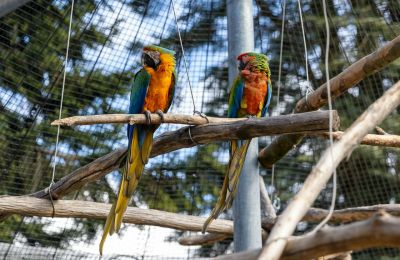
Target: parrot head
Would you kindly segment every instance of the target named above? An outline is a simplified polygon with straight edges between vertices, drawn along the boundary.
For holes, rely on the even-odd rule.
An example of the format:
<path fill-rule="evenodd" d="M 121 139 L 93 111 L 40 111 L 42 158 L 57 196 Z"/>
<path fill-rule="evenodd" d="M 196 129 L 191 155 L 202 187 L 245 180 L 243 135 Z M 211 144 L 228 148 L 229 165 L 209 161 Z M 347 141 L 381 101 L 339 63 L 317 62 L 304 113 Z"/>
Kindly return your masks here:
<path fill-rule="evenodd" d="M 238 68 L 240 71 L 244 70 L 248 70 L 254 72 L 258 71 L 261 72 L 265 72 L 269 78 L 270 76 L 270 72 L 268 60 L 267 56 L 263 54 L 252 52 L 246 52 L 248 53 L 243 53 L 238 56 L 237 59 L 239 61 L 239 65 Z"/>
<path fill-rule="evenodd" d="M 174 56 L 175 52 L 171 50 L 154 45 L 144 46 L 141 60 L 142 58 L 142 65 L 145 65 L 152 68 L 156 70 L 159 65 L 161 64 L 162 60 L 162 56 L 169 56 L 169 57 L 174 59 Z"/>

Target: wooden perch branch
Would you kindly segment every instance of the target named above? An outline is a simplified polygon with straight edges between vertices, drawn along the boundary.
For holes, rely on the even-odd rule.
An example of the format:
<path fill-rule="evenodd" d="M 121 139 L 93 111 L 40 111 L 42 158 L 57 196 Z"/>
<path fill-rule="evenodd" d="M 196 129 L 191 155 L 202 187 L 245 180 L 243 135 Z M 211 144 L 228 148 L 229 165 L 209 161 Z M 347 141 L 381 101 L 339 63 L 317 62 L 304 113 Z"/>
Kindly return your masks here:
<path fill-rule="evenodd" d="M 351 224 L 335 227 L 326 227 L 317 232 L 313 232 L 302 236 L 287 238 L 287 245 L 281 258 L 283 260 L 308 259 L 314 259 L 320 256 L 328 255 L 353 250 L 358 250 L 377 247 L 400 247 L 400 219 L 383 212 L 379 212 L 369 219 L 364 221 L 356 222 Z M 232 259 L 236 260 L 243 259 L 257 259 L 260 253 L 261 249 L 257 249 L 245 252 L 218 257 L 216 258 L 220 260 L 227 259 Z"/>
<path fill-rule="evenodd" d="M 172 228 L 189 231 L 200 231 L 205 220 L 205 217 L 191 216 L 161 211 L 157 210 L 143 209 L 129 206 L 123 220 L 125 223 L 149 225 Z M 13 214 L 17 214 L 27 216 L 33 216 L 52 217 L 52 208 L 49 200 L 36 198 L 28 196 L 2 196 L 0 199 L 0 214 L 4 215 Z M 109 213 L 110 205 L 108 204 L 86 201 L 67 200 L 57 200 L 55 203 L 55 217 L 69 217 L 82 218 L 105 219 Z M 372 216 L 376 210 L 386 210 L 393 214 L 400 215 L 400 204 L 385 204 L 365 207 L 344 209 L 335 211 L 331 222 L 346 222 L 358 220 L 364 220 Z M 218 219 L 213 221 L 208 234 L 200 236 L 183 237 L 180 241 L 181 244 L 190 245 L 215 242 L 233 236 L 233 222 L 229 220 L 224 220 Z M 312 222 L 319 221 L 326 216 L 327 211 L 320 209 L 310 209 L 303 220 Z M 263 220 L 271 220 L 266 218 Z"/>
<path fill-rule="evenodd" d="M 127 223 L 149 225 L 171 228 L 180 230 L 197 231 L 201 231 L 206 217 L 202 217 L 179 214 L 156 210 L 146 209 L 142 209 L 134 207 L 129 207 L 124 215 L 123 222 Z M 18 214 L 26 216 L 31 216 L 52 217 L 52 207 L 50 201 L 45 199 L 40 199 L 28 196 L 6 196 L 0 198 L 0 214 Z M 111 205 L 102 203 L 86 201 L 70 200 L 58 200 L 54 201 L 55 211 L 54 217 L 69 218 L 69 217 L 78 218 L 104 219 L 105 220 L 109 212 Z M 215 233 L 222 234 L 233 234 L 233 222 L 228 220 L 224 220 L 216 219 L 210 226 L 208 230 Z"/>
<path fill-rule="evenodd" d="M 364 137 L 360 144 L 375 146 L 391 147 L 395 147 L 400 148 L 400 136 L 396 135 L 391 135 L 387 134 L 383 135 L 369 134 L 365 136 Z M 338 131 L 332 133 L 333 137 L 335 140 L 339 140 L 343 136 L 344 132 Z M 329 133 L 324 133 L 319 135 L 320 136 L 326 139 L 329 139 Z"/>
<path fill-rule="evenodd" d="M 189 133 L 189 127 L 184 127 L 176 131 L 168 132 L 161 135 L 155 141 L 152 151 L 151 157 L 170 152 L 179 149 L 192 147 L 198 144 L 204 144 L 216 141 L 220 141 L 234 139 L 247 139 L 255 137 L 287 133 L 296 133 L 300 132 L 305 133 L 327 131 L 329 122 L 329 111 L 317 111 L 299 114 L 294 114 L 264 118 L 251 118 L 235 122 L 228 122 L 216 124 L 211 124 L 201 125 L 194 127 L 190 127 L 191 139 Z M 333 128 L 337 130 L 340 124 L 340 120 L 337 111 L 333 110 Z"/>
<path fill-rule="evenodd" d="M 368 76 L 379 71 L 395 60 L 400 57 L 400 35 L 383 46 L 373 53 L 359 60 L 351 65 L 338 75 L 331 79 L 330 81 L 331 93 L 333 99 L 343 94 L 349 89 Z M 277 138 L 267 147 L 262 150 L 259 155 L 259 162 L 265 167 L 270 167 L 301 141 L 304 136 L 300 134 L 298 135 L 284 135 Z M 314 92 L 307 97 L 307 101 L 303 98 L 297 102 L 294 112 L 299 113 L 309 111 L 316 110 L 327 104 L 327 84 L 325 83 Z"/>
<path fill-rule="evenodd" d="M 203 245 L 212 244 L 226 239 L 230 237 L 232 237 L 232 235 L 220 234 L 211 233 L 207 233 L 207 234 L 196 235 L 186 236 L 180 237 L 178 240 L 179 244 L 184 245 L 190 246 L 193 245 Z"/>
<path fill-rule="evenodd" d="M 75 116 L 53 121 L 51 125 L 71 126 L 76 125 L 108 124 L 115 123 L 145 124 L 147 124 L 147 120 L 144 114 L 106 114 L 102 115 Z M 215 123 L 236 122 L 246 120 L 246 118 L 226 118 L 208 117 L 204 117 L 197 115 L 192 115 L 170 114 L 166 113 L 164 116 L 164 122 L 158 114 L 151 114 L 150 118 L 152 124 L 170 123 L 178 124 L 199 125 L 210 123 Z"/>
<path fill-rule="evenodd" d="M 282 254 L 287 242 L 284 238 L 290 236 L 293 232 L 298 222 L 302 219 L 332 175 L 334 170 L 344 158 L 348 157 L 361 141 L 365 135 L 369 132 L 400 104 L 400 80 L 395 85 L 385 92 L 383 96 L 376 101 L 359 117 L 343 135 L 341 139 L 333 144 L 333 146 L 326 149 L 322 156 L 305 181 L 303 186 L 297 195 L 293 199 L 283 213 L 279 217 L 277 222 L 271 232 L 266 245 L 262 250 L 262 252 L 259 259 L 278 260 Z"/>

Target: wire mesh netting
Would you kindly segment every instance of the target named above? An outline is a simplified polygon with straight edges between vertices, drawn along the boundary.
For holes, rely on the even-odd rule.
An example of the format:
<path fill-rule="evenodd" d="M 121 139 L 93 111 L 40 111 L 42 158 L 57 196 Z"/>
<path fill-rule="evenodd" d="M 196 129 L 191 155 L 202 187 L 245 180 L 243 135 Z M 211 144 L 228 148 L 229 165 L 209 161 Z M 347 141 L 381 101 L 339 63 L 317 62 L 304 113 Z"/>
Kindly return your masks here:
<path fill-rule="evenodd" d="M 50 184 L 57 129 L 49 124 L 58 117 L 61 94 L 71 1 L 39 0 L 29 2 L 0 18 L 0 181 L 1 195 L 24 195 L 43 189 Z M 141 48 L 151 43 L 176 50 L 178 78 L 174 101 L 170 113 L 192 114 L 194 108 L 186 75 L 171 2 L 158 0 L 92 0 L 88 1 L 75 1 L 62 116 L 120 113 L 128 111 L 131 82 L 140 65 Z M 213 143 L 158 156 L 150 160 L 131 203 L 134 206 L 184 214 L 207 216 L 217 199 L 228 157 L 227 143 Z M 209 0 L 174 1 L 189 69 L 196 109 L 210 116 L 225 116 L 227 108 L 228 78 L 227 58 L 228 54 L 226 4 L 230 2 Z M 104 221 L 89 219 L 57 219 L 12 215 L 0 223 L 0 256 L 4 259 L 97 259 L 99 243 Z M 279 108 L 276 97 L 282 18 L 282 1 L 254 0 L 254 15 L 255 50 L 269 56 L 274 94 L 270 115 L 290 114 L 296 102 L 306 94 L 307 87 L 303 38 L 297 1 L 287 1 L 283 47 L 282 82 Z M 396 0 L 336 0 L 328 2 L 328 15 L 331 35 L 329 75 L 335 76 L 351 64 L 400 34 L 400 3 Z M 400 198 L 400 154 L 398 149 L 367 146 L 360 146 L 338 169 L 338 187 L 337 208 L 342 208 L 398 202 Z M 124 224 L 121 234 L 107 239 L 104 259 L 157 258 L 188 258 L 219 255 L 232 252 L 232 238 L 209 245 L 184 247 L 176 241 L 184 232 L 165 228 Z M 56 164 L 56 180 L 99 157 L 127 145 L 125 125 L 112 124 L 70 127 L 61 128 L 59 152 Z M 324 139 L 307 137 L 275 166 L 275 181 L 271 184 L 271 169 L 260 169 L 273 200 L 281 200 L 280 212 L 297 191 L 327 145 Z M 341 120 L 341 129 L 345 129 L 375 100 L 400 79 L 398 60 L 363 80 L 334 102 L 333 107 L 338 110 Z M 326 37 L 322 1 L 301 1 L 308 52 L 310 85 L 315 89 L 325 82 L 324 62 Z M 115 201 L 120 175 L 117 170 L 63 198 L 108 203 Z M 385 248 L 353 252 L 354 259 L 395 259 L 400 252 L 396 249 Z M 400 126 L 399 108 L 379 126 L 391 133 L 397 133 Z M 329 184 L 313 205 L 319 208 L 329 208 L 333 188 Z M 179 129 L 178 125 L 162 125 L 156 133 Z M 260 149 L 271 142 L 272 137 L 259 138 Z M 297 232 L 301 233 L 311 228 L 310 222 L 298 226 Z M 231 219 L 233 214 L 229 210 L 220 217 Z"/>

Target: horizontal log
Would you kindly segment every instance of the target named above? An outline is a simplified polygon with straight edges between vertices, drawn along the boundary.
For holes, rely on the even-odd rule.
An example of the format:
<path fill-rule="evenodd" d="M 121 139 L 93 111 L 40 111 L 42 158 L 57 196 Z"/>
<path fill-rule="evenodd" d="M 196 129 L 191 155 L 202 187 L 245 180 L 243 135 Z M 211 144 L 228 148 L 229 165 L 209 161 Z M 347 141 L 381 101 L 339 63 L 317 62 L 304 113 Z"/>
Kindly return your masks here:
<path fill-rule="evenodd" d="M 101 115 L 75 116 L 56 120 L 51 123 L 51 125 L 69 126 L 78 125 L 108 124 L 115 123 L 143 124 L 147 124 L 147 117 L 143 114 L 104 114 Z M 172 123 L 177 124 L 200 125 L 210 123 L 216 123 L 235 122 L 247 119 L 245 118 L 221 118 L 196 115 L 191 115 L 171 114 L 165 113 L 163 121 L 159 114 L 150 114 L 151 124 Z"/>
<path fill-rule="evenodd" d="M 334 227 L 326 227 L 316 232 L 311 232 L 306 235 L 286 238 L 287 244 L 280 259 L 285 260 L 308 259 L 314 259 L 323 256 L 353 250 L 359 250 L 380 247 L 400 247 L 400 218 L 391 216 L 383 212 L 379 212 L 369 219 L 345 225 Z M 262 249 L 257 249 L 239 253 L 226 255 L 215 258 L 221 260 L 229 259 L 240 260 L 247 260 L 258 259 Z"/>
<path fill-rule="evenodd" d="M 187 215 L 173 213 L 157 210 L 136 208 L 129 206 L 123 217 L 123 223 L 159 226 L 160 227 L 170 228 L 187 231 L 201 231 L 206 217 L 191 216 Z M 50 201 L 46 199 L 41 199 L 28 196 L 4 196 L 0 198 L 0 214 L 17 214 L 25 216 L 29 216 L 52 217 L 53 211 Z M 55 213 L 54 211 L 54 217 L 67 218 L 77 218 L 106 219 L 108 215 L 111 205 L 109 204 L 88 201 L 68 200 L 58 200 L 54 202 Z M 221 234 L 233 234 L 233 222 L 228 220 L 219 220 L 214 221 L 209 228 L 209 232 Z"/>
<path fill-rule="evenodd" d="M 365 145 L 376 146 L 389 147 L 393 147 L 400 148 L 400 136 L 387 134 L 383 135 L 369 134 L 362 139 L 361 144 Z M 340 140 L 344 132 L 338 131 L 332 133 L 334 139 L 336 140 Z M 329 139 L 329 133 L 324 133 L 320 135 L 320 136 L 326 139 Z"/>
<path fill-rule="evenodd" d="M 178 240 L 179 244 L 188 246 L 197 245 L 206 245 L 221 241 L 226 239 L 232 237 L 232 235 L 223 234 L 207 233 L 208 234 L 204 234 L 187 236 L 180 237 Z"/>
<path fill-rule="evenodd" d="M 329 111 L 317 111 L 305 113 L 285 115 L 266 118 L 250 118 L 236 122 L 230 122 L 215 124 L 200 125 L 195 127 L 184 127 L 176 131 L 168 132 L 161 135 L 157 138 L 152 150 L 152 157 L 179 149 L 192 147 L 201 144 L 205 144 L 216 141 L 221 141 L 233 139 L 249 139 L 255 137 L 271 135 L 276 135 L 290 133 L 312 133 L 326 131 L 329 127 Z M 337 111 L 333 110 L 333 127 L 334 131 L 338 130 L 340 124 L 340 120 Z"/>
<path fill-rule="evenodd" d="M 135 207 L 129 207 L 122 222 L 135 224 L 152 225 L 190 231 L 201 231 L 204 222 L 207 217 L 193 216 L 148 209 L 143 209 Z M 0 214 L 17 214 L 27 216 L 32 216 L 51 217 L 53 212 L 50 200 L 37 198 L 29 196 L 0 196 Z M 90 218 L 95 219 L 106 219 L 111 205 L 97 202 L 73 200 L 58 200 L 54 201 L 55 211 L 54 217 Z M 393 215 L 400 216 L 400 204 L 381 204 L 377 205 L 335 210 L 330 221 L 332 223 L 345 223 L 353 221 L 358 221 L 367 219 L 379 210 L 383 210 Z M 229 236 L 233 236 L 233 221 L 218 219 L 212 222 L 213 226 L 207 231 L 210 233 L 224 234 Z M 302 220 L 317 223 L 327 216 L 328 211 L 323 209 L 311 208 Z M 267 226 L 267 231 L 273 223 L 270 222 L 270 218 L 265 218 L 262 222 L 263 227 Z"/>
<path fill-rule="evenodd" d="M 368 76 L 379 71 L 400 57 L 400 36 L 398 36 L 391 41 L 390 41 L 374 52 L 364 57 L 351 65 L 338 75 L 332 78 L 330 82 L 331 95 L 333 99 L 345 93 L 350 88 L 354 86 Z M 305 135 L 300 134 L 296 135 L 283 135 L 276 138 L 274 140 L 269 146 L 261 150 L 258 158 L 261 165 L 265 167 L 270 167 L 276 162 L 284 156 L 301 141 L 304 136 Z M 309 111 L 316 110 L 327 104 L 327 84 L 325 83 L 315 91 L 297 102 L 294 112 L 299 113 Z"/>

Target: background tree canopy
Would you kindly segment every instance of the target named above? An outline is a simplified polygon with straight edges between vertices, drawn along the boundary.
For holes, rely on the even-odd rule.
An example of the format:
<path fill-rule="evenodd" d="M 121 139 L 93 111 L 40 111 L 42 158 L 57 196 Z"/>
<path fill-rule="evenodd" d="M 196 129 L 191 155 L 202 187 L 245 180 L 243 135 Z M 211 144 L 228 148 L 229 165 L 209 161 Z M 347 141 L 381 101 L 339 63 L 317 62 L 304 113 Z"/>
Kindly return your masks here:
<path fill-rule="evenodd" d="M 71 2 L 66 0 L 38 0 L 32 1 L 0 19 L 0 195 L 23 195 L 45 188 L 50 182 L 57 129 L 49 124 L 58 117 Z M 192 114 L 193 109 L 170 1 L 152 0 L 96 0 L 86 1 L 76 0 L 74 8 L 70 53 L 68 64 L 62 115 L 67 116 L 126 112 L 131 81 L 140 63 L 140 49 L 147 44 L 158 44 L 177 51 L 179 80 L 174 103 L 171 112 Z M 195 215 L 207 215 L 216 201 L 228 156 L 227 143 L 217 143 L 178 151 L 151 159 L 131 205 Z M 228 90 L 226 2 L 213 0 L 175 1 L 186 55 L 189 62 L 189 74 L 194 90 L 196 107 L 211 116 L 222 116 L 226 115 Z M 334 76 L 351 64 L 400 34 L 400 3 L 396 0 L 337 0 L 329 2 L 328 10 L 330 29 L 329 75 Z M 270 59 L 274 92 L 271 114 L 290 114 L 296 101 L 305 95 L 307 83 L 302 32 L 297 1 L 287 1 L 283 49 L 282 82 L 279 108 L 276 99 L 282 17 L 281 1 L 254 0 L 255 51 L 265 53 Z M 28 257 L 32 254 L 59 254 L 88 257 L 97 251 L 97 245 L 103 222 L 84 219 L 59 220 L 46 218 L 12 216 L 0 224 L 0 256 Z M 338 169 L 338 189 L 337 208 L 342 208 L 387 203 L 398 203 L 400 196 L 400 149 L 360 146 Z M 56 169 L 56 180 L 78 168 L 126 143 L 125 125 L 95 125 L 61 129 L 60 152 Z M 271 170 L 260 169 L 269 191 L 281 200 L 283 209 L 288 201 L 300 187 L 327 144 L 324 140 L 311 137 L 305 139 L 276 165 L 275 183 L 271 185 Z M 122 242 L 131 233 L 139 234 L 125 251 L 114 249 L 108 252 L 146 257 L 169 254 L 185 257 L 218 255 L 230 250 L 230 239 L 210 246 L 182 248 L 176 245 L 176 238 L 183 233 L 130 225 L 121 236 Z M 397 60 L 380 72 L 368 77 L 335 101 L 333 105 L 339 112 L 343 131 L 375 100 L 387 89 L 400 79 L 399 72 L 400 61 Z M 315 89 L 326 81 L 324 62 L 326 37 L 322 1 L 301 1 L 308 52 L 310 85 Z M 119 178 L 117 171 L 96 182 L 90 184 L 66 198 L 72 199 L 109 202 L 114 200 Z M 377 249 L 353 253 L 355 259 L 387 259 L 400 253 L 394 249 Z M 390 133 L 399 134 L 400 118 L 398 108 L 380 126 Z M 158 236 L 164 236 L 161 247 L 176 246 L 177 252 L 153 251 L 150 243 Z M 315 207 L 328 208 L 331 198 L 331 186 L 329 185 L 316 202 Z M 162 125 L 157 134 L 178 128 L 178 126 Z M 259 138 L 260 148 L 269 143 L 272 137 Z M 229 211 L 221 217 L 232 218 Z M 82 246 L 90 246 L 86 251 L 81 251 Z M 306 225 L 299 233 L 310 227 Z"/>

